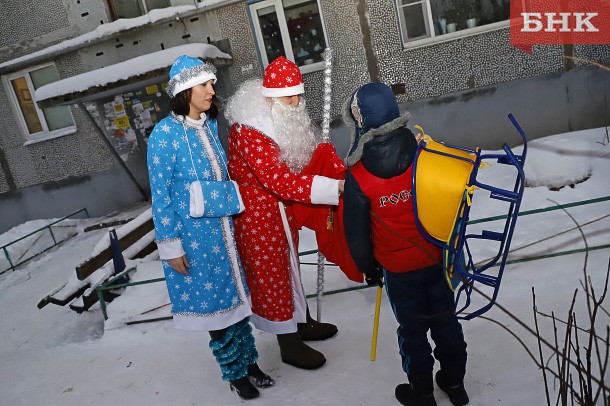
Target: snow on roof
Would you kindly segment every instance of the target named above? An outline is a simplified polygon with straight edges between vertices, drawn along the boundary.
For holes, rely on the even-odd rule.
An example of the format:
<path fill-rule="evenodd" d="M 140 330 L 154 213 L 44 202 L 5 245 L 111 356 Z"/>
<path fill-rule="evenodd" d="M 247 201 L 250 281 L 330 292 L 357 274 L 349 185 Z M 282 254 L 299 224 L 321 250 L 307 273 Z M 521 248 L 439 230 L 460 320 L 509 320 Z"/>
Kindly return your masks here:
<path fill-rule="evenodd" d="M 117 34 L 125 31 L 174 18 L 180 18 L 190 14 L 195 11 L 202 11 L 215 8 L 238 0 L 205 0 L 196 6 L 195 5 L 177 6 L 160 9 L 154 9 L 142 16 L 134 18 L 124 19 L 119 19 L 113 22 L 102 24 L 92 31 L 71 39 L 66 40 L 38 51 L 10 60 L 0 64 L 0 73 L 14 68 L 18 69 L 25 63 L 60 54 L 81 48 L 89 44 L 108 39 Z"/>
<path fill-rule="evenodd" d="M 0 64 L 0 69 L 16 65 L 39 56 L 49 55 L 61 51 L 68 50 L 75 46 L 87 44 L 120 32 L 147 25 L 166 18 L 175 17 L 183 13 L 190 11 L 195 10 L 196 6 L 177 6 L 160 9 L 155 9 L 144 15 L 139 17 L 127 19 L 119 19 L 113 22 L 101 25 L 92 31 L 71 39 L 63 41 L 59 43 L 35 52 L 8 61 Z"/>
<path fill-rule="evenodd" d="M 226 59 L 231 59 L 230 55 L 222 52 L 216 47 L 210 44 L 194 43 L 174 47 L 144 55 L 119 63 L 80 74 L 45 85 L 35 91 L 35 100 L 39 101 L 86 90 L 93 87 L 104 86 L 121 80 L 125 80 L 158 69 L 169 67 L 178 56 L 185 55 L 207 59 L 221 58 Z"/>

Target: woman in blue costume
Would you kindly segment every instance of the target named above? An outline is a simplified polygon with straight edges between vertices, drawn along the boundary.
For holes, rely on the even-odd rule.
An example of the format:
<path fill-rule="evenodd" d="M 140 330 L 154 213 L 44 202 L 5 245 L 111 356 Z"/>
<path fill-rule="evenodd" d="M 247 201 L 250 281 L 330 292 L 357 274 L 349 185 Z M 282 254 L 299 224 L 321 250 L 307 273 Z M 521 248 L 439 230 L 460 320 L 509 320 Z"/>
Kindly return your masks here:
<path fill-rule="evenodd" d="M 254 384 L 260 388 L 272 386 L 275 382 L 258 368 L 257 361 L 258 357 L 249 320 L 251 313 L 250 295 L 235 243 L 232 216 L 245 209 L 236 183 L 228 177 L 226 156 L 218 138 L 217 107 L 215 103 L 215 67 L 196 58 L 183 55 L 176 59 L 171 68 L 167 91 L 172 100 L 172 113 L 157 124 L 150 136 L 147 157 L 152 199 L 152 207 L 157 246 L 165 274 L 175 329 L 209 331 L 211 339 L 209 345 L 220 367 L 223 379 L 245 400 L 260 396 Z"/>

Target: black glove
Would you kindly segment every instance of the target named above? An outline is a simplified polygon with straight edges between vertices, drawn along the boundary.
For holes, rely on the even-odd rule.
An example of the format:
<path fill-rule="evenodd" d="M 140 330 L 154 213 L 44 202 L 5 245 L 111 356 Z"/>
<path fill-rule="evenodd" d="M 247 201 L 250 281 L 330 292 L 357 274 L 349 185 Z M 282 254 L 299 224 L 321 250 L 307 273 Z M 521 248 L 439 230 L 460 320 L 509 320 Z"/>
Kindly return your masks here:
<path fill-rule="evenodd" d="M 383 278 L 383 271 L 382 267 L 378 265 L 371 271 L 365 273 L 365 282 L 370 286 L 378 285 L 379 287 L 383 287 L 384 283 Z"/>

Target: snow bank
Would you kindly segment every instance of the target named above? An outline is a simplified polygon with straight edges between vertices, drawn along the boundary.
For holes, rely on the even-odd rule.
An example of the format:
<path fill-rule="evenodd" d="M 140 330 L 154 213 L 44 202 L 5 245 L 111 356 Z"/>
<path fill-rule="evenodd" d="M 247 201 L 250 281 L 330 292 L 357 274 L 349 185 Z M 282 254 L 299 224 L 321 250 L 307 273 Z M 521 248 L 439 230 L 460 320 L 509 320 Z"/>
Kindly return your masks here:
<path fill-rule="evenodd" d="M 64 220 L 52 226 L 46 227 L 60 219 L 44 219 L 42 220 L 33 220 L 12 228 L 0 236 L 0 247 L 11 244 L 0 251 L 0 273 L 10 268 L 10 263 L 6 256 L 8 254 L 13 265 L 15 265 L 27 259 L 31 258 L 52 247 L 57 243 L 68 239 L 76 235 L 83 229 L 83 225 L 82 221 Z M 32 233 L 33 234 L 19 241 L 16 241 Z"/>
<path fill-rule="evenodd" d="M 569 137 L 565 134 L 561 136 L 547 137 L 529 142 L 525 167 L 526 183 L 530 187 L 545 186 L 558 189 L 568 185 L 574 185 L 587 179 L 591 176 L 592 170 L 591 154 L 593 141 L 575 136 L 573 132 Z"/>

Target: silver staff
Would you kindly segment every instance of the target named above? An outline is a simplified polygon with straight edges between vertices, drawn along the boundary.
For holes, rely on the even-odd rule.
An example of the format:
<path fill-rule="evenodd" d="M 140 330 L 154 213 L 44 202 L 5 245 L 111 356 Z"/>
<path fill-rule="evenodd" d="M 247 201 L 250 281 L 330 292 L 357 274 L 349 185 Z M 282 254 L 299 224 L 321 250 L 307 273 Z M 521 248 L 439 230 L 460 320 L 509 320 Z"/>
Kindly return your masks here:
<path fill-rule="evenodd" d="M 324 103 L 323 107 L 322 130 L 322 136 L 323 142 L 329 142 L 330 138 L 329 134 L 330 128 L 331 91 L 332 80 L 331 78 L 332 68 L 332 51 L 330 48 L 326 48 L 324 52 L 324 61 L 325 65 L 324 76 L 324 92 L 323 99 Z M 318 251 L 317 272 L 317 288 L 316 292 L 317 308 L 317 321 L 321 322 L 322 299 L 324 288 L 324 278 L 325 258 L 323 254 Z"/>

